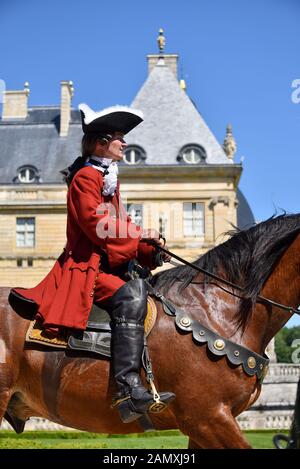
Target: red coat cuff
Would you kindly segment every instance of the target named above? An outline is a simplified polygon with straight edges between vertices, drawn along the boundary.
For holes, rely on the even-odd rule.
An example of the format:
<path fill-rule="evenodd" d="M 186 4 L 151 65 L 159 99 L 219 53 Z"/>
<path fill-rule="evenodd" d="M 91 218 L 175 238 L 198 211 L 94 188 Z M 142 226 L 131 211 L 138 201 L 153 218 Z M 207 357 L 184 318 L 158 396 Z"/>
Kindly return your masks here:
<path fill-rule="evenodd" d="M 138 252 L 137 257 L 138 261 L 141 266 L 150 268 L 150 270 L 154 270 L 157 267 L 155 263 L 155 258 L 156 250 L 154 246 L 146 243 L 147 242 L 139 242 L 138 248 Z"/>

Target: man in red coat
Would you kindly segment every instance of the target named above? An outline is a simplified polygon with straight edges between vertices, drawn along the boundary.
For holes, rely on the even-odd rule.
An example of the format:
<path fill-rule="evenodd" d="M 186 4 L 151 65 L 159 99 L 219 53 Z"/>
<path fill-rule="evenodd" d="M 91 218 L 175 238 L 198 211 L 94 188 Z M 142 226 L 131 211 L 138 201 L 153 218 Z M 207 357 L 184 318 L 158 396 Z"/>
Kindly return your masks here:
<path fill-rule="evenodd" d="M 147 292 L 143 280 L 137 279 L 126 282 L 122 277 L 128 262 L 136 257 L 140 264 L 151 269 L 155 268 L 156 249 L 145 241 L 150 240 L 160 243 L 159 234 L 154 230 L 144 230 L 132 223 L 123 206 L 120 198 L 117 161 L 122 160 L 126 144 L 123 137 L 143 120 L 140 111 L 122 107 L 114 107 L 96 113 L 83 103 L 80 107 L 84 135 L 82 141 L 82 155 L 68 168 L 67 181 L 69 186 L 67 198 L 67 242 L 66 247 L 50 272 L 36 287 L 29 289 L 13 289 L 17 294 L 36 303 L 38 307 L 37 315 L 47 332 L 55 334 L 59 328 L 64 327 L 80 330 L 85 330 L 93 301 L 108 309 L 111 318 L 112 334 L 112 365 L 118 391 L 115 401 L 123 422 L 130 422 L 139 418 L 153 403 L 153 395 L 143 386 L 139 375 L 140 371 L 144 341 L 144 322 L 147 310 Z M 176 396 L 171 393 L 160 393 L 160 400 L 167 405 Z M 170 260 L 164 255 L 164 261 Z"/>

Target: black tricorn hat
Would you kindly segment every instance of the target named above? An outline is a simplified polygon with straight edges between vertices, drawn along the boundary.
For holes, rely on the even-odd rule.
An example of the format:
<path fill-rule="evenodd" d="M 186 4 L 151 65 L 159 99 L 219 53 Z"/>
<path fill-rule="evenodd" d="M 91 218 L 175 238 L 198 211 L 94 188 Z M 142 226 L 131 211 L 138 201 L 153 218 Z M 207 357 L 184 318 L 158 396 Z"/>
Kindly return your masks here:
<path fill-rule="evenodd" d="M 78 106 L 81 113 L 82 123 L 82 128 L 84 133 L 98 133 L 102 134 L 116 132 L 121 132 L 125 135 L 143 121 L 143 115 L 141 111 L 124 106 L 115 106 L 107 108 L 97 112 L 94 111 L 87 105 L 83 103 Z"/>

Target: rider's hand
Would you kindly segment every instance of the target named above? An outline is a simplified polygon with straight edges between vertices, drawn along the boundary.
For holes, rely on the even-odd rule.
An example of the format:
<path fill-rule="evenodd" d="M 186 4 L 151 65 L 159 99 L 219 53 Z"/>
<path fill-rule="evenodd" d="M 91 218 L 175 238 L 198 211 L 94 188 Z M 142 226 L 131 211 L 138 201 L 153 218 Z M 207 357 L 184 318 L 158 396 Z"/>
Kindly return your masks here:
<path fill-rule="evenodd" d="M 166 245 L 166 241 L 158 231 L 152 228 L 150 228 L 150 229 L 142 231 L 142 235 L 141 239 L 148 239 L 154 241 L 157 245 L 162 247 L 166 249 L 169 249 Z M 170 255 L 165 252 L 159 250 L 161 257 L 164 262 L 169 262 L 172 258 Z"/>
<path fill-rule="evenodd" d="M 170 254 L 165 253 L 167 252 L 160 251 L 160 255 L 161 255 L 163 261 L 166 262 L 170 262 L 171 258 L 172 260 L 172 256 L 170 256 Z M 159 245 L 168 250 L 168 246 L 166 245 L 164 240 L 162 239 L 160 239 Z"/>
<path fill-rule="evenodd" d="M 166 248 L 164 249 L 168 249 L 165 243 L 166 243 L 165 238 L 162 237 L 162 236 L 157 230 L 153 229 L 146 229 L 142 231 L 141 239 L 150 240 L 154 241 L 157 245 Z M 171 258 L 172 257 L 168 254 L 162 251 L 160 251 L 160 253 L 161 257 L 164 262 L 170 262 Z"/>

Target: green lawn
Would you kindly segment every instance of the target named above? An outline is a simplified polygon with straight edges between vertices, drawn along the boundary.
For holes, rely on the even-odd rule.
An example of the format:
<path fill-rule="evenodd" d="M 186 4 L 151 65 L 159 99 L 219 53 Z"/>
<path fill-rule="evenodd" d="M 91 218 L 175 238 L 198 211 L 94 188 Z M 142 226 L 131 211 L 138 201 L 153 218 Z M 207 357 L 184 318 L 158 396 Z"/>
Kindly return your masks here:
<path fill-rule="evenodd" d="M 183 449 L 187 448 L 187 444 L 188 438 L 183 435 L 177 430 L 148 432 L 143 434 L 119 435 L 111 435 L 82 432 L 48 431 L 26 431 L 22 434 L 18 435 L 11 431 L 6 431 L 2 430 L 0 433 L 0 449 L 18 449 L 22 448 L 33 449 L 37 448 L 42 449 L 97 449 L 101 448 L 108 449 Z M 245 436 L 252 446 L 257 449 L 261 449 L 274 448 L 272 440 L 273 435 L 279 431 L 246 431 Z M 289 433 L 281 430 L 280 433 Z"/>

